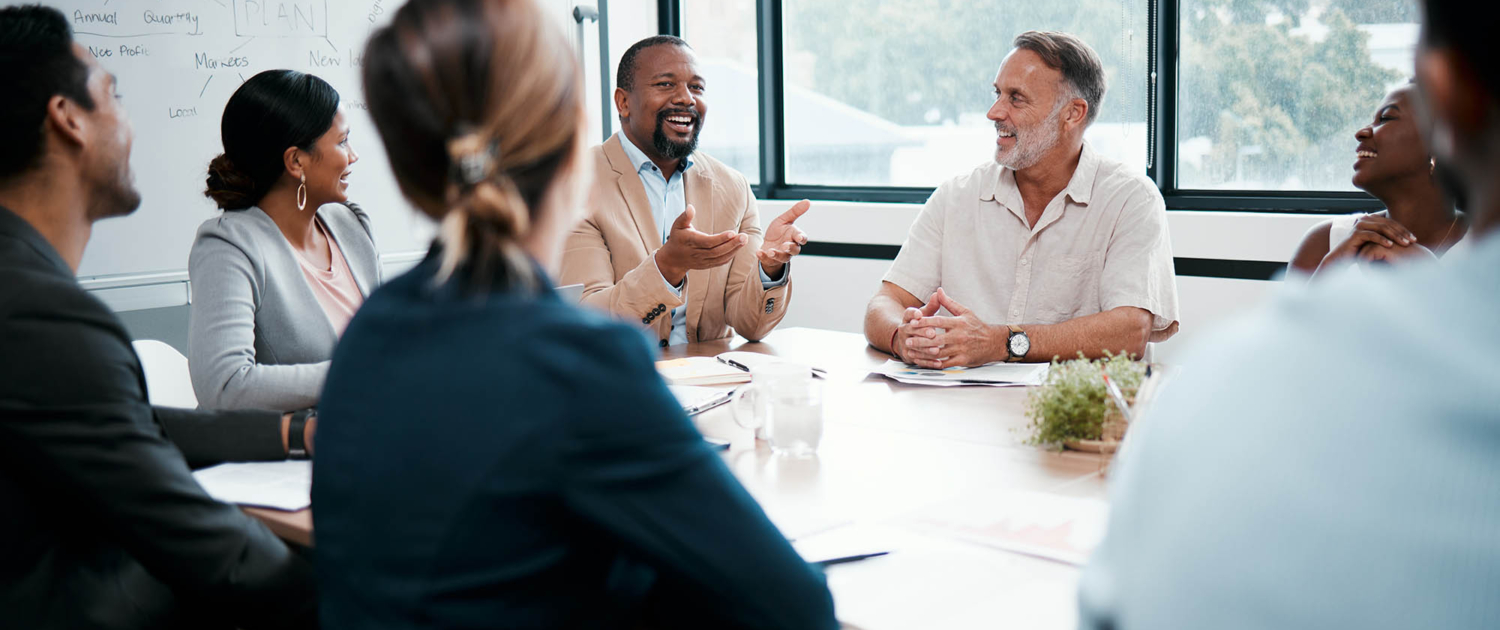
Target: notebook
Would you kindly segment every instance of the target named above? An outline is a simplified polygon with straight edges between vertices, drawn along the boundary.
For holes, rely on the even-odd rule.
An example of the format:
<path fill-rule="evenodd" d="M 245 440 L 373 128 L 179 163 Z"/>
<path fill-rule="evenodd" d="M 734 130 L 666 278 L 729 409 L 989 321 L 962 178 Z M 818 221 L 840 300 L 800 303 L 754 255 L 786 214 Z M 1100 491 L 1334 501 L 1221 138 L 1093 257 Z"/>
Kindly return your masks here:
<path fill-rule="evenodd" d="M 791 363 L 806 366 L 815 377 L 826 378 L 827 374 L 825 370 L 807 364 L 799 361 L 791 360 L 773 355 L 742 351 L 730 351 L 719 354 L 715 357 L 718 361 L 747 372 L 752 370 L 761 365 L 772 363 Z"/>
<path fill-rule="evenodd" d="M 672 385 L 726 385 L 744 383 L 751 381 L 751 376 L 748 372 L 718 361 L 712 357 L 687 357 L 656 362 L 656 367 L 663 378 Z"/>

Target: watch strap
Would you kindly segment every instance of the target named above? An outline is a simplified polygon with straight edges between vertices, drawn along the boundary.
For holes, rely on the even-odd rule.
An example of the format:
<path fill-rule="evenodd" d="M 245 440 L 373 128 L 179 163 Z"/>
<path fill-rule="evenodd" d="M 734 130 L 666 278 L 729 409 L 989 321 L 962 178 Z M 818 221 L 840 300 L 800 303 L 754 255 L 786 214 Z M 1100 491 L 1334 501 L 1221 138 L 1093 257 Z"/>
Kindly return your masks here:
<path fill-rule="evenodd" d="M 305 460 L 309 458 L 305 442 L 305 429 L 308 420 L 316 417 L 316 409 L 308 408 L 293 413 L 288 427 L 288 458 L 298 460 Z"/>

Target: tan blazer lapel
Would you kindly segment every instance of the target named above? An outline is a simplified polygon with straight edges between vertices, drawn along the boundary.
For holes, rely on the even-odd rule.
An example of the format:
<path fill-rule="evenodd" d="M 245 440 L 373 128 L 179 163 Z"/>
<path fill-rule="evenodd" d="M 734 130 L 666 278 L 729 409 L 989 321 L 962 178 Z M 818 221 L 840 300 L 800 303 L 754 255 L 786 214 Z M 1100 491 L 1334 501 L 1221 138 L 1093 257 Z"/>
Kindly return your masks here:
<path fill-rule="evenodd" d="M 663 244 L 651 210 L 650 202 L 639 175 L 623 149 L 617 133 L 604 143 L 604 152 L 612 168 L 617 174 L 616 183 L 636 226 L 647 254 L 652 253 Z"/>
<path fill-rule="evenodd" d="M 732 228 L 724 224 L 719 215 L 722 204 L 718 200 L 712 179 L 708 174 L 704 163 L 688 169 L 685 185 L 685 202 L 695 208 L 694 228 L 711 235 Z M 699 341 L 699 325 L 711 280 L 712 269 L 690 271 L 688 275 L 686 325 L 690 334 L 689 341 Z"/>

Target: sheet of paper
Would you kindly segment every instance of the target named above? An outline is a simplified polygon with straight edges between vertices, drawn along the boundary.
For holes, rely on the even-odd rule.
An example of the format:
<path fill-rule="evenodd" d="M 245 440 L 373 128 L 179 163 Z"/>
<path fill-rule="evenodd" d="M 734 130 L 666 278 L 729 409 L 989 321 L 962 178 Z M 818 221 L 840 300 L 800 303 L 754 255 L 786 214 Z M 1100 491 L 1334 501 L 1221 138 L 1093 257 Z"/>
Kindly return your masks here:
<path fill-rule="evenodd" d="M 917 531 L 1081 566 L 1102 539 L 1107 525 L 1108 505 L 1105 501 L 1031 492 L 1016 491 L 999 493 L 982 501 L 952 501 L 921 509 L 899 523 Z"/>
<path fill-rule="evenodd" d="M 847 523 L 829 529 L 808 534 L 793 540 L 793 547 L 807 562 L 814 563 L 840 558 L 884 552 L 891 553 L 899 551 L 899 537 L 893 537 L 887 527 Z"/>
<path fill-rule="evenodd" d="M 788 363 L 805 366 L 817 376 L 826 376 L 826 371 L 822 369 L 808 364 L 802 361 L 793 360 L 773 355 L 742 351 L 728 351 L 715 356 L 719 361 L 746 371 L 751 371 L 760 366 L 775 363 Z"/>
<path fill-rule="evenodd" d="M 898 376 L 882 375 L 898 382 L 914 385 L 941 387 L 977 386 L 984 387 L 1025 387 L 1028 383 L 979 382 L 956 380 L 947 380 L 912 378 L 907 378 Z"/>
<path fill-rule="evenodd" d="M 310 507 L 311 471 L 312 461 L 285 461 L 279 462 L 227 463 L 193 472 L 194 477 L 210 496 L 227 503 L 292 511 Z"/>
<path fill-rule="evenodd" d="M 1045 377 L 1049 368 L 1048 364 L 995 363 L 969 368 L 957 367 L 940 370 L 922 368 L 894 360 L 888 360 L 871 372 L 906 383 L 940 385 L 1039 385 Z"/>

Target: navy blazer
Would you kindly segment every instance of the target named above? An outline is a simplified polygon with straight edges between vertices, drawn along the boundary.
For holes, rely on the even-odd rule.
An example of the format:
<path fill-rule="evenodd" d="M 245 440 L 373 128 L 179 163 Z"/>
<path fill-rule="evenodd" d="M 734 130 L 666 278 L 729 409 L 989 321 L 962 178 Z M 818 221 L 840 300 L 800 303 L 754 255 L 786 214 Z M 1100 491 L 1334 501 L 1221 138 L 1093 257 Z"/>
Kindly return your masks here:
<path fill-rule="evenodd" d="M 836 628 L 832 600 L 821 573 L 802 560 L 693 427 L 653 367 L 654 349 L 640 331 L 562 302 L 551 292 L 496 286 L 482 293 L 461 290 L 457 281 L 435 285 L 436 257 L 432 254 L 417 268 L 377 290 L 357 313 L 336 350 L 322 398 L 313 491 L 322 623 L 325 628 L 624 628 L 635 627 Z"/>

